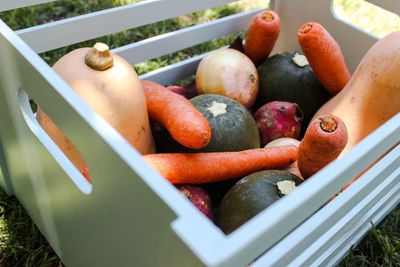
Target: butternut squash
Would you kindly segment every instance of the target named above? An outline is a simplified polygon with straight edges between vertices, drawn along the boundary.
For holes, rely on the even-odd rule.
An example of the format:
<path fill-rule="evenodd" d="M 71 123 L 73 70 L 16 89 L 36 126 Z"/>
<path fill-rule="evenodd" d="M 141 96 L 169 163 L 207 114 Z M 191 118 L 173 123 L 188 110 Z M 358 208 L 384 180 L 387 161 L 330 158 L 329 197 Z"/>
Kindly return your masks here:
<path fill-rule="evenodd" d="M 386 36 L 374 44 L 367 52 L 362 59 L 351 78 L 342 90 L 319 109 L 314 116 L 314 118 L 326 114 L 332 114 L 342 119 L 346 125 L 348 130 L 348 142 L 341 155 L 347 152 L 364 138 L 393 116 L 400 112 L 400 31 L 396 31 Z"/>
<path fill-rule="evenodd" d="M 133 146 L 142 154 L 155 153 L 155 145 L 151 131 L 148 117 L 145 97 L 141 83 L 134 69 L 122 58 L 116 55 L 111 54 L 107 45 L 100 43 L 96 43 L 93 48 L 80 48 L 72 51 L 62 57 L 54 64 L 53 68 L 89 106 L 97 112 L 112 126 Z M 37 118 L 41 126 L 72 162 L 83 174 L 86 168 L 82 157 L 77 149 L 60 130 L 39 106 L 37 113 Z"/>

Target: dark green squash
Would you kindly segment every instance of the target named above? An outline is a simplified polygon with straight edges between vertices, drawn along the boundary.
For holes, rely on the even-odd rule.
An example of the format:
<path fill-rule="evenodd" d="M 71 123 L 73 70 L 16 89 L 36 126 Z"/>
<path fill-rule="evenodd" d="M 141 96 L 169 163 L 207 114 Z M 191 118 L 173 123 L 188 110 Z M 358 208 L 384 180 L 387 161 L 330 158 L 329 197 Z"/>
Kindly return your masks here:
<path fill-rule="evenodd" d="M 293 52 L 283 52 L 285 53 L 276 54 L 269 58 L 258 68 L 259 80 L 259 92 L 255 105 L 252 109 L 256 110 L 264 104 L 273 101 L 285 101 L 297 103 L 304 114 L 302 125 L 303 133 L 311 119 L 317 110 L 329 99 L 329 95 L 314 73 L 304 56 Z"/>
<path fill-rule="evenodd" d="M 175 141 L 168 135 L 163 137 L 157 145 L 158 152 L 213 152 L 238 151 L 260 147 L 260 139 L 256 123 L 250 112 L 240 103 L 230 98 L 221 95 L 211 94 L 203 94 L 190 99 L 192 103 L 206 118 L 210 124 L 212 133 L 210 142 L 206 147 L 196 150 L 189 149 L 181 145 Z"/>
<path fill-rule="evenodd" d="M 299 177 L 285 170 L 267 170 L 251 174 L 239 180 L 225 195 L 222 200 L 218 209 L 217 218 L 217 224 L 225 234 L 229 234 L 263 210 L 284 196 L 287 192 L 283 192 L 281 186 L 288 184 L 298 186 L 302 181 Z"/>

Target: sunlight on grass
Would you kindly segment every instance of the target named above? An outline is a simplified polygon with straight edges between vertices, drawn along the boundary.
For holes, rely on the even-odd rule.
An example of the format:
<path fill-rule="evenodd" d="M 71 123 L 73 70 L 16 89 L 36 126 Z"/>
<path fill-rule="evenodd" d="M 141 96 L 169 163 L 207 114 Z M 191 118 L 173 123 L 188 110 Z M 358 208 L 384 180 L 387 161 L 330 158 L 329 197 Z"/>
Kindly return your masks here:
<path fill-rule="evenodd" d="M 9 239 L 9 235 L 7 223 L 7 220 L 4 215 L 4 207 L 2 206 L 0 206 L 0 245 L 0 251 L 3 251 L 3 249 L 6 245 L 7 244 Z M 0 261 L 1 263 L 1 259 Z"/>
<path fill-rule="evenodd" d="M 244 11 L 246 11 L 257 8 L 263 7 L 267 7 L 270 1 L 268 0 L 243 0 L 245 1 L 240 1 L 240 5 L 242 6 Z"/>
<path fill-rule="evenodd" d="M 378 7 L 368 2 L 361 0 L 334 0 L 333 2 L 335 11 L 338 16 L 347 21 L 371 33 L 376 36 L 381 38 L 389 33 L 400 29 L 400 17 L 394 13 L 388 11 Z"/>
<path fill-rule="evenodd" d="M 380 38 L 393 31 L 400 30 L 400 17 L 396 14 L 383 9 L 363 0 L 333 0 L 333 7 L 338 17 L 363 29 Z M 243 8 L 243 10 L 249 10 L 268 5 L 269 1 L 267 0 L 246 0 L 244 1 L 240 1 L 240 4 Z"/>

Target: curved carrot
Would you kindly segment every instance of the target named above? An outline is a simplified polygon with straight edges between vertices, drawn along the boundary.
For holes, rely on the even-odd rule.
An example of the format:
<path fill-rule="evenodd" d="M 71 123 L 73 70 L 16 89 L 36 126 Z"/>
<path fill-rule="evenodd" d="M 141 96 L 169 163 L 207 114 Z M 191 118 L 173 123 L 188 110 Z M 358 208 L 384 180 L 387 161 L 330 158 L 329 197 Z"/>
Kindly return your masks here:
<path fill-rule="evenodd" d="M 339 118 L 333 115 L 326 115 L 318 117 L 311 122 L 307 129 L 303 139 L 302 139 L 298 148 L 298 157 L 297 162 L 299 170 L 305 180 L 334 160 L 338 157 L 346 145 L 348 137 L 347 129 L 343 121 Z"/>
<path fill-rule="evenodd" d="M 169 90 L 163 86 L 155 82 L 146 80 L 141 81 L 145 94 L 149 118 L 154 121 L 164 126 L 175 140 L 186 147 L 194 149 L 199 149 L 207 145 L 211 138 L 211 128 L 207 120 L 192 104 L 189 100 L 184 97 Z"/>
<path fill-rule="evenodd" d="M 262 12 L 255 15 L 252 20 L 248 28 L 245 42 L 244 47 L 244 52 L 253 62 L 257 66 L 264 62 L 268 57 L 271 52 L 278 37 L 280 30 L 280 19 L 277 13 L 271 10 L 267 10 Z"/>
<path fill-rule="evenodd" d="M 346 65 L 343 54 L 337 42 L 323 26 L 316 22 L 308 22 L 301 26 L 298 32 L 298 40 L 302 50 L 314 72 L 321 82 L 332 96 L 336 94 L 341 90 L 342 90 L 351 77 L 350 73 Z"/>
<path fill-rule="evenodd" d="M 161 175 L 174 184 L 197 184 L 220 181 L 242 177 L 256 171 L 260 171 L 266 169 L 277 169 L 285 167 L 289 165 L 296 160 L 297 154 L 297 146 L 282 146 L 280 147 L 259 148 L 233 152 L 216 152 L 194 153 L 179 153 L 149 154 L 143 156 L 144 160 Z"/>

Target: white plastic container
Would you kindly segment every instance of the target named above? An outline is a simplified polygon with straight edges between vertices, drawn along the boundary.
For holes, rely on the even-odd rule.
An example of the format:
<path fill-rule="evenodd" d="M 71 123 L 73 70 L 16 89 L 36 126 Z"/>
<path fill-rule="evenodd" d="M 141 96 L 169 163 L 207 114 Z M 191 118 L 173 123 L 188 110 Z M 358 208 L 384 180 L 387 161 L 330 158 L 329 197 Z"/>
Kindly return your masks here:
<path fill-rule="evenodd" d="M 377 223 L 400 202 L 400 113 L 370 135 L 345 156 L 326 167 L 288 196 L 277 202 L 231 234 L 226 236 L 193 206 L 170 184 L 145 164 L 138 153 L 113 129 L 84 103 L 58 75 L 39 57 L 38 53 L 131 28 L 233 1 L 223 0 L 188 1 L 184 0 L 151 0 L 93 13 L 14 32 L 0 21 L 0 130 L 2 184 L 5 190 L 17 197 L 66 266 L 244 266 L 250 262 L 255 266 L 330 266 L 339 262 L 345 255 L 351 245 L 357 243 L 371 227 L 370 221 Z M 330 0 L 276 0 L 269 4 L 281 17 L 282 31 L 274 51 L 299 50 L 295 34 L 299 26 L 307 21 L 317 21 L 324 25 L 341 45 L 349 66 L 353 71 L 363 55 L 377 39 L 336 19 L 332 13 Z M 115 52 L 134 64 L 240 30 L 245 30 L 252 16 L 261 10 L 257 10 L 227 17 L 114 49 Z M 28 96 L 32 97 L 53 119 L 82 153 L 92 173 L 93 186 L 86 181 L 39 126 L 29 106 Z M 140 77 L 167 84 L 193 74 L 202 55 L 195 57 L 147 74 Z M 381 159 L 350 187 L 322 209 L 323 204 L 345 184 L 380 157 Z M 51 1 L 47 0 L 0 1 L 0 10 L 4 10 Z M 396 13 L 400 13 L 400 4 L 397 0 L 371 1 Z M 99 23 L 108 26 L 96 27 Z M 391 148 L 390 152 L 381 158 Z"/>

